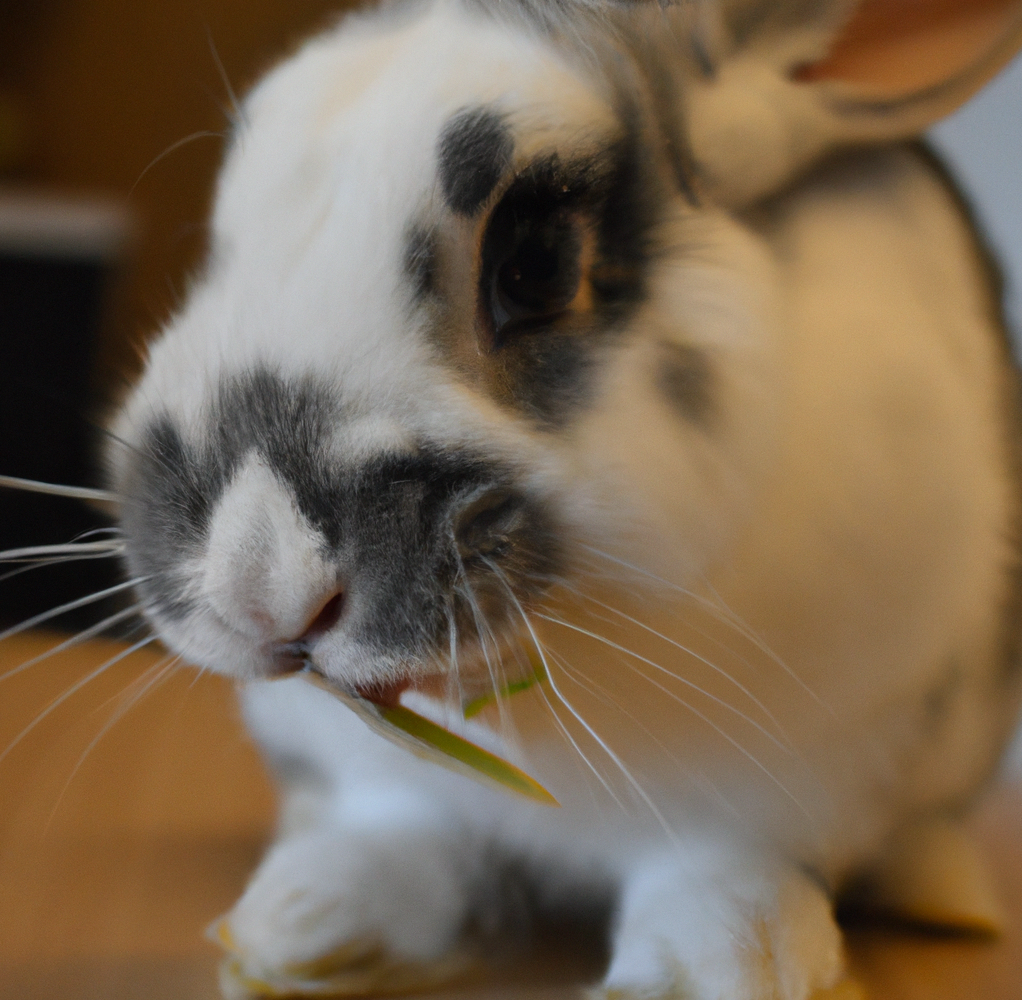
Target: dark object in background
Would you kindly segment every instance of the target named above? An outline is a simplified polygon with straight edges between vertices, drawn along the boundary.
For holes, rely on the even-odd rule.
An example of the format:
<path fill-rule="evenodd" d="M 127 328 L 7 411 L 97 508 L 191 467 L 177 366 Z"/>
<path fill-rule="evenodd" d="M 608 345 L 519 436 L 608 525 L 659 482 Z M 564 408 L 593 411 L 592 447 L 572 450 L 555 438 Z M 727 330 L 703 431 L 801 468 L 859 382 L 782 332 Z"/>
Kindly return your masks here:
<path fill-rule="evenodd" d="M 98 431 L 92 424 L 92 365 L 110 280 L 116 269 L 126 235 L 126 215 L 113 205 L 0 193 L 0 474 L 69 485 L 98 486 Z M 106 558 L 34 568 L 0 580 L 0 628 L 117 583 L 122 575 L 116 559 Z M 81 501 L 0 488 L 0 550 L 70 541 L 82 533 L 111 525 L 109 516 Z M 96 604 L 56 619 L 45 627 L 74 630 L 95 622 L 124 601 Z M 2 564 L 1 578 L 22 564 Z"/>

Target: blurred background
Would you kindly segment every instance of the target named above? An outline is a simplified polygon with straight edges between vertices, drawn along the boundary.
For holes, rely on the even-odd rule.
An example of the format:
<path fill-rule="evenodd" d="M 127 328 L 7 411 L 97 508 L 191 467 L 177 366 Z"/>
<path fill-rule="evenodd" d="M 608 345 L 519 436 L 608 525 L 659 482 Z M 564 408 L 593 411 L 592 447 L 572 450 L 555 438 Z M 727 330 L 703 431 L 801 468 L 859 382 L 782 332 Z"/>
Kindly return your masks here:
<path fill-rule="evenodd" d="M 1006 307 L 1015 342 L 1019 345 L 1022 328 L 1022 57 L 1019 57 L 991 83 L 959 111 L 931 130 L 930 141 L 952 168 L 964 188 L 1003 267 L 1006 281 Z"/>

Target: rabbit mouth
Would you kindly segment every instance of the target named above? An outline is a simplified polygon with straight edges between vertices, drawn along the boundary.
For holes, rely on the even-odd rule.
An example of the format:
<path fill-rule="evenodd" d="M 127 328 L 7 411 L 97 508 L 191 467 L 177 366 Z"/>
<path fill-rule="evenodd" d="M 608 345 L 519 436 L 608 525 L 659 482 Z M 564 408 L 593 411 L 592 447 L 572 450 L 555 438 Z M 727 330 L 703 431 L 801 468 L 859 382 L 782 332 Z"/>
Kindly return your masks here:
<path fill-rule="evenodd" d="M 361 698 L 384 708 L 391 708 L 399 704 L 401 695 L 407 690 L 413 687 L 412 679 L 408 678 L 368 684 L 355 685 L 354 692 Z"/>
<path fill-rule="evenodd" d="M 546 671 L 536 653 L 525 657 L 510 655 L 510 646 L 499 659 L 501 664 L 496 673 L 492 661 L 488 664 L 481 654 L 478 660 L 471 658 L 462 663 L 459 670 L 410 671 L 373 680 L 344 684 L 328 674 L 309 656 L 293 672 L 308 674 L 320 686 L 329 687 L 339 694 L 357 698 L 384 709 L 398 707 L 405 692 L 423 696 L 438 703 L 444 703 L 469 717 L 488 705 L 532 686 Z"/>
<path fill-rule="evenodd" d="M 382 708 L 392 708 L 400 704 L 403 695 L 407 692 L 424 696 L 437 703 L 445 703 L 456 710 L 464 710 L 469 706 L 481 706 L 497 700 L 504 694 L 506 688 L 514 688 L 523 683 L 521 678 L 507 679 L 499 682 L 482 666 L 480 670 L 469 670 L 455 677 L 448 672 L 411 675 L 372 682 L 355 684 L 350 688 L 353 694 Z"/>
<path fill-rule="evenodd" d="M 347 685 L 340 683 L 322 670 L 311 660 L 305 660 L 297 673 L 311 676 L 318 686 L 329 688 L 339 694 L 357 698 L 385 709 L 397 707 L 404 692 L 411 691 L 442 701 L 450 692 L 450 676 L 442 673 L 432 673 L 424 675 L 406 675 L 371 681 L 359 682 Z"/>
<path fill-rule="evenodd" d="M 309 678 L 318 686 L 332 691 L 338 695 L 369 702 L 381 708 L 393 708 L 399 704 L 402 694 L 406 691 L 412 689 L 428 693 L 434 685 L 432 677 L 413 679 L 410 675 L 352 684 L 342 684 L 322 670 L 310 657 L 302 658 L 300 666 L 289 673 Z"/>

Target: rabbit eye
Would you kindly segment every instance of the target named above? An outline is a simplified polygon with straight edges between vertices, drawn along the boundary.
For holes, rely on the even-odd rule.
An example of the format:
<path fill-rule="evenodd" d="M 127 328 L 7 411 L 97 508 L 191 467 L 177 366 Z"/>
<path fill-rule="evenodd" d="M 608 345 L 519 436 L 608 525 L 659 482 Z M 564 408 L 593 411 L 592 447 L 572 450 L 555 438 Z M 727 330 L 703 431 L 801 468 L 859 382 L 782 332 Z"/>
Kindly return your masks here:
<path fill-rule="evenodd" d="M 511 336 L 547 325 L 568 311 L 579 294 L 583 279 L 582 255 L 584 239 L 582 224 L 577 212 L 564 207 L 535 205 L 525 206 L 511 202 L 499 206 L 491 220 L 485 242 L 483 265 L 483 292 L 496 347 L 500 347 Z"/>

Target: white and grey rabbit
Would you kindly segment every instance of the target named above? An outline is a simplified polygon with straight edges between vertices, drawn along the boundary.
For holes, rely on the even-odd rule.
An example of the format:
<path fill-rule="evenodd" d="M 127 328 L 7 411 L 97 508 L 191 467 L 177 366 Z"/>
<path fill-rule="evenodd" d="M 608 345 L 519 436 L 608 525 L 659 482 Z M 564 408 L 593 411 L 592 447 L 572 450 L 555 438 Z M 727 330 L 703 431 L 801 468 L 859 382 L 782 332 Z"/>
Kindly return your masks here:
<path fill-rule="evenodd" d="M 969 95 L 1013 50 L 1018 29 L 944 81 L 901 95 L 804 71 L 833 48 L 856 5 L 848 0 L 708 0 L 670 5 L 426 0 L 350 16 L 272 71 L 248 96 L 218 185 L 208 263 L 182 308 L 153 343 L 145 375 L 118 416 L 111 463 L 131 565 L 148 617 L 166 643 L 193 663 L 243 680 L 245 717 L 279 774 L 285 803 L 280 834 L 221 930 L 234 954 L 224 984 L 234 994 L 413 989 L 457 973 L 470 950 L 468 929 L 491 922 L 510 867 L 542 907 L 613 898 L 609 964 L 599 990 L 608 996 L 713 1000 L 799 1000 L 847 988 L 834 900 L 840 892 L 915 919 L 992 928 L 997 908 L 957 820 L 995 766 L 1021 699 L 1019 390 L 984 249 L 940 166 L 910 138 Z M 407 705 L 513 760 L 560 800 L 557 809 L 506 794 L 418 759 L 374 734 L 343 704 L 295 673 L 301 667 L 377 703 Z M 491 705 L 467 722 L 460 706 L 498 692 Z"/>

